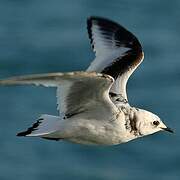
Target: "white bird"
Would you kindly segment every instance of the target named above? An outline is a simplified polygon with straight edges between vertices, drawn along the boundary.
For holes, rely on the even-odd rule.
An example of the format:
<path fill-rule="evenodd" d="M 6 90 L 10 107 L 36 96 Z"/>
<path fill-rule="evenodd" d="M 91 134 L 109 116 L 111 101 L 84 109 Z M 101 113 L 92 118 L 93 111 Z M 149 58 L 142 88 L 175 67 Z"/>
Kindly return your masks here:
<path fill-rule="evenodd" d="M 141 45 L 136 37 L 130 32 L 120 25 L 107 19 L 98 17 L 90 17 L 87 21 L 88 32 L 92 47 L 95 52 L 96 57 L 86 72 L 54 73 L 43 74 L 22 76 L 5 79 L 0 81 L 0 85 L 42 85 L 48 87 L 57 87 L 57 99 L 59 114 L 59 116 L 46 115 L 41 115 L 35 123 L 29 128 L 26 131 L 18 133 L 17 136 L 39 137 L 52 140 L 65 140 L 77 143 L 97 145 L 114 145 L 127 142 L 136 138 L 155 133 L 163 130 L 173 132 L 173 131 L 164 124 L 158 116 L 148 111 L 130 106 L 128 102 L 126 91 L 126 84 L 130 76 L 133 72 L 143 60 L 143 53 Z"/>

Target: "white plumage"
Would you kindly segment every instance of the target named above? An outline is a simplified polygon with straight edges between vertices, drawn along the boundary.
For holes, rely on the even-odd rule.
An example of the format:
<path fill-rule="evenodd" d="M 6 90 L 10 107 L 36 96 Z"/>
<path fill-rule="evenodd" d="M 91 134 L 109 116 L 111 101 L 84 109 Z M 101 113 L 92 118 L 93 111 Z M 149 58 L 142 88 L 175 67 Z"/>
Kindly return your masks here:
<path fill-rule="evenodd" d="M 39 137 L 52 140 L 65 140 L 83 144 L 112 145 L 127 142 L 133 139 L 164 130 L 172 132 L 160 119 L 159 117 L 150 112 L 129 106 L 126 91 L 126 85 L 130 76 L 142 61 L 144 56 L 141 45 L 136 37 L 130 32 L 120 25 L 107 19 L 96 17 L 90 17 L 87 21 L 88 32 L 92 47 L 95 52 L 96 57 L 89 67 L 86 72 L 54 73 L 22 76 L 1 80 L 0 85 L 42 85 L 48 87 L 53 87 L 57 88 L 57 100 L 59 116 L 45 115 L 41 115 L 33 125 L 25 131 L 17 134 L 20 136 L 28 136 Z"/>

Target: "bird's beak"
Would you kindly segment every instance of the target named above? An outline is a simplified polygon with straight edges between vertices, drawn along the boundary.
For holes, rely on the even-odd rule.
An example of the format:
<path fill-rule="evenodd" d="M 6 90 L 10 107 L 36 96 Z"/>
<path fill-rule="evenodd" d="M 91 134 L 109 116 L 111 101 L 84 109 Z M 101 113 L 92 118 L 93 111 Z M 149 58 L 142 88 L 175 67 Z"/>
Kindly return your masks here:
<path fill-rule="evenodd" d="M 163 130 L 171 133 L 175 133 L 174 132 L 171 128 L 167 127 L 165 128 L 160 128 L 163 129 Z"/>

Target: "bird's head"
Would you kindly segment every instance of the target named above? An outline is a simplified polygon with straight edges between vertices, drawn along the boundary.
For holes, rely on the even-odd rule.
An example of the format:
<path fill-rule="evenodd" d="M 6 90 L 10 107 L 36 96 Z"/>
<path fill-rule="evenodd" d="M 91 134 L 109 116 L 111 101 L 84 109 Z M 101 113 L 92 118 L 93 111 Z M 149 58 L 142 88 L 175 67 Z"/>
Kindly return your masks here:
<path fill-rule="evenodd" d="M 139 130 L 142 135 L 147 135 L 155 133 L 161 131 L 165 131 L 173 133 L 173 130 L 172 130 L 164 124 L 160 118 L 156 115 L 148 111 L 143 110 L 139 110 L 136 115 L 137 121 L 137 125 Z"/>

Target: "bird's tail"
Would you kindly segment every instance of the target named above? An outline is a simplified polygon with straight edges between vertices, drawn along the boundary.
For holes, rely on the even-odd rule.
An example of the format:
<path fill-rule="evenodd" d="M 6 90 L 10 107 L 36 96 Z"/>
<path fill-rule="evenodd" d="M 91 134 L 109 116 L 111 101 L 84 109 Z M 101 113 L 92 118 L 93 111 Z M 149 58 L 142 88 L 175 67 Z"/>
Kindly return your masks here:
<path fill-rule="evenodd" d="M 17 136 L 26 136 L 37 137 L 41 137 L 46 139 L 59 140 L 59 138 L 54 138 L 53 139 L 52 134 L 60 129 L 61 120 L 60 117 L 49 115 L 43 114 L 45 115 L 41 115 L 35 123 L 29 128 L 25 131 L 18 133 Z"/>

